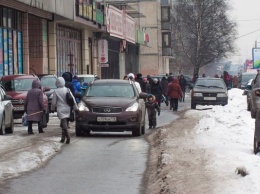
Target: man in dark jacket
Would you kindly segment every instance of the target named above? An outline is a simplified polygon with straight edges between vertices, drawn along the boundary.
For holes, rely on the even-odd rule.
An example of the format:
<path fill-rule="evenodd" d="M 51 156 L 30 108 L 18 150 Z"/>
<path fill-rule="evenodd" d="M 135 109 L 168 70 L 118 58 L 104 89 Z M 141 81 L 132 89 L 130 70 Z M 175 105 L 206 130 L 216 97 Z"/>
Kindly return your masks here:
<path fill-rule="evenodd" d="M 72 74 L 70 72 L 66 72 L 62 74 L 63 79 L 64 77 L 65 83 L 65 87 L 70 89 L 71 92 L 74 96 L 75 94 L 75 92 L 74 87 L 72 81 Z"/>
<path fill-rule="evenodd" d="M 142 77 L 142 74 L 140 73 L 138 73 L 136 79 L 135 77 L 135 81 L 139 83 L 142 91 L 143 92 L 147 91 L 146 90 L 146 85 Z"/>
<path fill-rule="evenodd" d="M 162 88 L 160 83 L 157 78 L 154 78 L 153 81 L 153 85 L 151 85 L 151 94 L 155 96 L 156 97 L 155 101 L 156 100 L 160 108 L 162 95 L 163 94 L 162 92 Z"/>
<path fill-rule="evenodd" d="M 185 94 L 187 82 L 183 75 L 181 75 L 179 80 L 179 84 L 181 88 L 183 96 L 182 94 L 181 102 L 182 100 L 184 103 L 185 98 Z"/>

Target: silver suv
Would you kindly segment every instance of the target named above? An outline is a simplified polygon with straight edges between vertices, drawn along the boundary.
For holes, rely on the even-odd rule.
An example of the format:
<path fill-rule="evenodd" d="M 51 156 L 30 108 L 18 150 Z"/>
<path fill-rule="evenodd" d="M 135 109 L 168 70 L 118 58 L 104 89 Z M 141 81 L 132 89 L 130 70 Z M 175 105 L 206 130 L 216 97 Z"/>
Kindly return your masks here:
<path fill-rule="evenodd" d="M 250 98 L 251 112 L 251 116 L 252 118 L 256 118 L 256 114 L 257 112 L 260 108 L 260 74 L 257 74 L 253 81 L 252 82 L 252 88 L 250 92 L 251 92 Z"/>

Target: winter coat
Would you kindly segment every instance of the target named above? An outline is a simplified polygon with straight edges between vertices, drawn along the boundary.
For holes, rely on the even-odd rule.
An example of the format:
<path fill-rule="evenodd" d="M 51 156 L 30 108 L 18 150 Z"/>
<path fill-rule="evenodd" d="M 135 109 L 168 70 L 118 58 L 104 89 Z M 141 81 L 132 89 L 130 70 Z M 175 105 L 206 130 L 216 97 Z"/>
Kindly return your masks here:
<path fill-rule="evenodd" d="M 171 98 L 181 98 L 182 96 L 182 91 L 180 85 L 179 86 L 178 81 L 179 80 L 175 79 L 172 81 L 173 82 L 169 84 L 168 89 L 168 96 Z"/>
<path fill-rule="evenodd" d="M 54 111 L 56 107 L 57 109 L 57 115 L 59 119 L 69 118 L 70 116 L 71 107 L 67 104 L 66 97 L 66 93 L 67 95 L 68 88 L 65 87 L 65 82 L 64 78 L 60 77 L 58 77 L 55 84 L 56 84 L 57 89 L 55 89 L 53 93 L 53 97 L 51 106 L 51 110 Z M 78 109 L 77 108 L 76 102 L 74 97 L 73 96 L 74 102 L 74 110 Z"/>
<path fill-rule="evenodd" d="M 63 79 L 64 78 L 65 82 L 65 86 L 67 89 L 68 87 L 74 96 L 75 94 L 75 92 L 74 87 L 72 83 L 72 74 L 68 72 L 66 72 L 62 74 Z"/>
<path fill-rule="evenodd" d="M 154 82 L 152 86 L 151 84 L 151 94 L 152 94 L 156 97 L 156 101 L 159 102 L 160 102 L 162 95 L 162 88 L 160 83 L 158 82 L 155 84 Z"/>
<path fill-rule="evenodd" d="M 149 101 L 148 100 L 145 104 L 145 106 L 147 110 L 148 115 L 152 114 L 156 114 L 156 109 L 159 113 L 160 111 L 160 107 L 158 105 L 158 103 L 157 103 L 153 100 Z"/>
<path fill-rule="evenodd" d="M 142 91 L 143 92 L 147 91 L 146 90 L 146 85 L 142 77 L 138 77 L 134 80 L 139 83 Z"/>
<path fill-rule="evenodd" d="M 147 81 L 146 85 L 146 89 L 145 92 L 149 94 L 151 93 L 151 86 Z"/>
<path fill-rule="evenodd" d="M 24 106 L 25 112 L 26 112 L 28 116 L 27 117 L 28 121 L 33 121 L 37 122 L 41 121 L 42 113 L 42 112 L 44 109 L 43 96 L 43 92 L 41 88 L 41 82 L 38 80 L 34 80 L 32 83 L 32 89 L 28 91 L 25 102 Z"/>
<path fill-rule="evenodd" d="M 185 92 L 187 83 L 186 79 L 183 77 L 182 76 L 179 80 L 179 84 L 181 88 L 182 91 Z"/>
<path fill-rule="evenodd" d="M 77 80 L 79 79 L 73 79 L 72 82 L 74 88 L 74 92 L 76 93 L 80 93 L 81 91 L 81 85 L 79 81 Z"/>
<path fill-rule="evenodd" d="M 162 90 L 163 95 L 167 96 L 168 88 L 168 82 L 166 78 L 163 78 L 161 82 Z"/>

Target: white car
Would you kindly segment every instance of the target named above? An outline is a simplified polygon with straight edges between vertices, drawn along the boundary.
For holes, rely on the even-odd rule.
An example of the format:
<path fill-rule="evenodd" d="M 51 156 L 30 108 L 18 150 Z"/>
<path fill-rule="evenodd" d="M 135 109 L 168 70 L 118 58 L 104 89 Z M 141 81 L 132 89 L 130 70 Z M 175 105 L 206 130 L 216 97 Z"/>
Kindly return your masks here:
<path fill-rule="evenodd" d="M 77 75 L 77 76 L 79 80 L 82 85 L 85 83 L 89 83 L 88 84 L 93 81 L 94 81 L 95 77 L 95 75 L 89 74 L 81 74 Z"/>
<path fill-rule="evenodd" d="M 11 101 L 12 97 L 8 95 L 6 95 L 6 93 L 2 87 L 0 87 L 0 128 L 0 135 L 6 134 L 10 134 L 13 133 L 14 124 L 13 121 L 13 106 Z"/>

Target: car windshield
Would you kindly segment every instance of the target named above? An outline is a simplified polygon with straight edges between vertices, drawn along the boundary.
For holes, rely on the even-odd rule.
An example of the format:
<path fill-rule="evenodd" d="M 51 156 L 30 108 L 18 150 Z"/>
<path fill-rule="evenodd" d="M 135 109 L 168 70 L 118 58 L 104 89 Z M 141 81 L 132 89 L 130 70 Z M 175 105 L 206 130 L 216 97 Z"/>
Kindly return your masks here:
<path fill-rule="evenodd" d="M 55 84 L 56 80 L 56 78 L 54 77 L 42 77 L 41 80 L 42 86 L 43 88 L 47 86 L 48 87 L 51 89 L 53 89 L 57 88 Z"/>
<path fill-rule="evenodd" d="M 33 79 L 27 78 L 29 79 L 21 79 L 11 80 L 1 81 L 1 83 L 7 92 L 8 91 L 30 91 L 28 90 L 32 89 L 32 84 L 33 80 L 35 80 L 35 78 Z"/>
<path fill-rule="evenodd" d="M 96 84 L 98 85 L 91 85 L 87 91 L 86 93 L 86 97 L 127 97 L 131 98 L 135 96 L 135 94 L 133 86 L 129 84 L 116 84 L 104 85 L 100 85 Z"/>
<path fill-rule="evenodd" d="M 256 74 L 250 74 L 246 75 L 242 75 L 242 82 L 247 82 L 251 79 L 254 79 L 256 76 Z"/>
<path fill-rule="evenodd" d="M 88 84 L 94 80 L 94 77 L 78 77 L 78 79 L 82 86 L 84 83 L 88 83 Z"/>
<path fill-rule="evenodd" d="M 215 88 L 225 88 L 225 85 L 223 81 L 219 79 L 198 79 L 196 83 L 195 87 L 200 87 Z"/>

